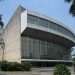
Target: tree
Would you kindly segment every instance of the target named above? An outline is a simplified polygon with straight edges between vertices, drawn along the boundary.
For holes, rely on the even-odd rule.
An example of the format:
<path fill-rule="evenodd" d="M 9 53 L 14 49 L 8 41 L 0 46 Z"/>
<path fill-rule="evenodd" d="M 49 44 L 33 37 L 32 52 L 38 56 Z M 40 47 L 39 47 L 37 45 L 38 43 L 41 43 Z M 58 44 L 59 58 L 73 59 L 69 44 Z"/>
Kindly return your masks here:
<path fill-rule="evenodd" d="M 0 26 L 2 29 L 4 25 L 2 21 L 2 15 L 0 13 Z M 3 0 L 0 0 L 1 3 Z"/>
<path fill-rule="evenodd" d="M 71 15 L 72 13 L 72 16 L 75 16 L 75 0 L 65 0 L 66 2 L 71 3 L 70 10 L 69 11 Z"/>
<path fill-rule="evenodd" d="M 2 21 L 2 15 L 0 15 L 0 27 L 3 28 L 4 24 Z"/>

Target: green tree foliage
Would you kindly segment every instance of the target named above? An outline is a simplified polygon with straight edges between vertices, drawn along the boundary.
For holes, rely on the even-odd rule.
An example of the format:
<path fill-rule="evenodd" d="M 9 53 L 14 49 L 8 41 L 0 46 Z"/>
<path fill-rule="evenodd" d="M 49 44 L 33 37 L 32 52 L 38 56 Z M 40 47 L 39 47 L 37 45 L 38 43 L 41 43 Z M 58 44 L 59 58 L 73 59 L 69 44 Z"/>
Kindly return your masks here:
<path fill-rule="evenodd" d="M 59 64 L 55 66 L 54 75 L 71 75 L 70 71 L 67 67 L 67 66 L 63 64 Z"/>
<path fill-rule="evenodd" d="M 0 15 L 0 27 L 3 28 L 4 24 L 2 20 L 2 15 Z"/>
<path fill-rule="evenodd" d="M 73 15 L 71 16 L 75 16 L 75 0 L 65 0 L 66 2 L 71 3 L 70 9 L 69 12 Z"/>

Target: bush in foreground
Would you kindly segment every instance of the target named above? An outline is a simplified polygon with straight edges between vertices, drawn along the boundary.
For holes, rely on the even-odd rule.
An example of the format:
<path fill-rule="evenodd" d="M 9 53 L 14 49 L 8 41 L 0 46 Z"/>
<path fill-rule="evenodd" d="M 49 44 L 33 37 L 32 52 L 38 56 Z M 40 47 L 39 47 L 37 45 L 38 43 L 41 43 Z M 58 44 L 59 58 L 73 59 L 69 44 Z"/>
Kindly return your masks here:
<path fill-rule="evenodd" d="M 67 67 L 67 66 L 63 64 L 59 64 L 55 66 L 54 75 L 71 75 L 70 71 Z"/>
<path fill-rule="evenodd" d="M 30 71 L 31 69 L 31 64 L 29 63 L 22 63 L 22 64 L 15 62 L 11 62 L 3 61 L 1 64 L 1 70 L 4 71 Z"/>
<path fill-rule="evenodd" d="M 32 66 L 30 63 L 26 62 L 21 64 L 23 65 L 22 66 L 25 71 L 30 71 Z"/>

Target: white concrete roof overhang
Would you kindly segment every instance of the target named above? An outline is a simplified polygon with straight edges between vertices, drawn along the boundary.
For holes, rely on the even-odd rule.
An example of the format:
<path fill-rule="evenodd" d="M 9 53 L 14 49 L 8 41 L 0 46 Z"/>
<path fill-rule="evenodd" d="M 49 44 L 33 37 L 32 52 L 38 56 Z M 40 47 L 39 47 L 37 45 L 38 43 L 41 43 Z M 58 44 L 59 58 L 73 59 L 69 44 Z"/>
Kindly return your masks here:
<path fill-rule="evenodd" d="M 24 32 L 20 35 L 25 36 L 31 37 L 37 39 L 44 40 L 55 43 L 65 46 L 68 48 L 70 48 L 75 45 L 75 43 L 70 40 L 58 35 L 50 33 L 51 32 L 47 32 L 40 30 L 28 27 L 23 31 Z"/>

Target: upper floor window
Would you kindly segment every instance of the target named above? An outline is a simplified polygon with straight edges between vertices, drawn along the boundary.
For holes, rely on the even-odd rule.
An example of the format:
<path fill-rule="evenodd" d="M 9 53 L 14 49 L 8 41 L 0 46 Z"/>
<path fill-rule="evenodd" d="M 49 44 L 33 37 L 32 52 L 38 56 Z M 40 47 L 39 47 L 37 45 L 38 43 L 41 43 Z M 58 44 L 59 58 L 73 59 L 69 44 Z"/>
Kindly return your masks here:
<path fill-rule="evenodd" d="M 27 19 L 27 23 L 28 23 L 41 26 L 53 29 L 54 30 L 62 33 L 63 34 L 70 36 L 70 37 L 74 37 L 74 36 L 70 31 L 63 27 L 59 25 L 57 25 L 57 24 L 42 18 L 40 18 L 40 17 L 28 14 Z"/>
<path fill-rule="evenodd" d="M 48 22 L 45 20 L 41 18 L 36 16 L 28 15 L 27 20 L 27 22 L 33 24 L 43 26 L 48 27 Z"/>

